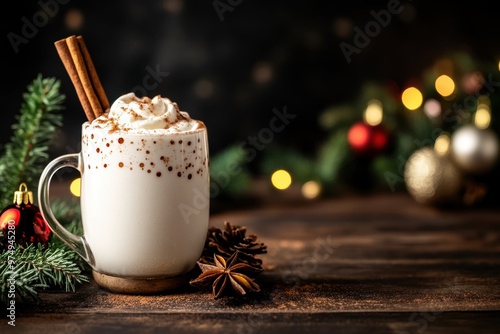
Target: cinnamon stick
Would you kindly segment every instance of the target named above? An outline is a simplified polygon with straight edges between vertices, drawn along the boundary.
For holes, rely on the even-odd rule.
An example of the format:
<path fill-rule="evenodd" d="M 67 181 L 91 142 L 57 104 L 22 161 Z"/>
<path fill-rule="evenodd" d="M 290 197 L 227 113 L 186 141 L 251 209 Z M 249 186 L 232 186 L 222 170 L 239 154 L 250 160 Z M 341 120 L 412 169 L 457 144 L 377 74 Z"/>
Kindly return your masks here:
<path fill-rule="evenodd" d="M 56 49 L 74 86 L 81 104 L 87 117 L 90 122 L 109 109 L 110 105 L 100 81 L 89 53 L 82 36 L 76 36 L 72 35 L 64 39 L 55 42 Z"/>
<path fill-rule="evenodd" d="M 103 111 L 105 112 L 111 106 L 98 76 L 92 60 L 85 43 L 82 36 L 76 36 L 84 60 L 87 67 L 92 84 L 95 90 L 98 97 Z"/>
<path fill-rule="evenodd" d="M 70 78 L 75 89 L 80 102 L 86 115 L 89 122 L 93 121 L 95 119 L 95 115 L 92 109 L 92 107 L 86 94 L 72 58 L 65 38 L 57 41 L 54 43 L 57 51 Z"/>
<path fill-rule="evenodd" d="M 66 40 L 70 53 L 76 68 L 77 72 L 93 111 L 96 118 L 100 116 L 103 112 L 98 98 L 94 91 L 89 75 L 88 70 L 85 63 L 80 49 L 77 41 L 76 36 L 69 36 Z"/>

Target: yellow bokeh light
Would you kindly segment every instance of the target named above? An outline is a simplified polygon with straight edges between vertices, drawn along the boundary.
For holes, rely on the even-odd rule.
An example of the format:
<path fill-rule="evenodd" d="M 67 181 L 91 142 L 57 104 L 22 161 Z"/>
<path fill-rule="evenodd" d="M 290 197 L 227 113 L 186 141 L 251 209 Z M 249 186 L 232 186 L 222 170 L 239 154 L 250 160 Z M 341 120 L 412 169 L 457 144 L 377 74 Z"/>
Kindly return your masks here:
<path fill-rule="evenodd" d="M 477 110 L 474 115 L 474 123 L 477 127 L 481 129 L 485 129 L 489 127 L 491 120 L 491 115 L 489 107 L 483 104 L 482 104 L 478 106 Z"/>
<path fill-rule="evenodd" d="M 410 110 L 414 110 L 418 108 L 422 105 L 423 99 L 422 93 L 416 88 L 414 87 L 410 87 L 406 89 L 405 89 L 402 94 L 402 102 L 406 108 Z"/>
<path fill-rule="evenodd" d="M 434 149 L 439 155 L 443 156 L 447 154 L 449 150 L 450 144 L 450 137 L 449 135 L 445 133 L 446 134 L 441 134 L 435 141 L 434 145 Z"/>
<path fill-rule="evenodd" d="M 452 78 L 446 75 L 441 75 L 436 79 L 435 84 L 436 91 L 442 96 L 445 97 L 452 95 L 455 90 L 455 84 Z"/>
<path fill-rule="evenodd" d="M 374 126 L 375 126 L 381 123 L 383 118 L 383 110 L 381 102 L 377 100 L 370 100 L 364 114 L 364 121 L 368 124 Z"/>
<path fill-rule="evenodd" d="M 81 182 L 81 178 L 77 178 L 73 180 L 70 185 L 70 190 L 73 195 L 77 197 L 80 197 Z"/>
<path fill-rule="evenodd" d="M 281 169 L 276 171 L 272 174 L 271 179 L 272 185 L 276 188 L 280 190 L 284 190 L 288 188 L 291 184 L 292 183 L 292 179 L 290 173 L 285 170 Z"/>
<path fill-rule="evenodd" d="M 301 190 L 303 196 L 308 199 L 313 199 L 319 196 L 319 195 L 321 191 L 321 187 L 319 183 L 315 181 L 311 180 L 303 184 Z"/>

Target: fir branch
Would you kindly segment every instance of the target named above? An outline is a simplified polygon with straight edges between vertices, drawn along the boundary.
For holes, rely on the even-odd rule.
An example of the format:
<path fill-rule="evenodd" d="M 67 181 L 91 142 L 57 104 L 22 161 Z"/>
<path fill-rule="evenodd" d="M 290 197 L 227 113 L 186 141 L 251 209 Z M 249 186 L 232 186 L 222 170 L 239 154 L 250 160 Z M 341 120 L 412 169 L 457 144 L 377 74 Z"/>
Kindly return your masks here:
<path fill-rule="evenodd" d="M 57 199 L 52 200 L 51 205 L 52 210 L 54 215 L 65 228 L 70 232 L 77 235 L 83 235 L 83 227 L 81 223 L 81 210 L 80 206 L 79 201 L 76 197 L 73 197 L 69 199 Z M 63 244 L 61 240 L 58 238 L 52 240 L 57 244 Z"/>
<path fill-rule="evenodd" d="M 316 163 L 317 173 L 321 181 L 325 184 L 329 186 L 337 182 L 339 179 L 342 172 L 342 168 L 349 157 L 349 148 L 347 140 L 347 130 L 340 130 L 338 131 L 334 131 L 320 149 Z"/>
<path fill-rule="evenodd" d="M 62 288 L 67 292 L 74 292 L 77 284 L 89 281 L 88 277 L 82 273 L 81 269 L 74 261 L 74 252 L 64 247 L 49 244 L 48 248 L 44 249 L 42 245 L 35 246 L 32 243 L 25 248 L 17 247 L 12 254 L 5 250 L 0 255 L 0 303 L 7 303 L 10 298 L 9 291 L 13 290 L 11 287 L 14 278 L 15 295 L 22 299 L 38 299 L 38 291 L 41 289 L 54 288 Z"/>
<path fill-rule="evenodd" d="M 66 97 L 59 92 L 60 81 L 54 78 L 44 78 L 39 75 L 27 88 L 27 92 L 23 94 L 23 103 L 16 118 L 17 123 L 12 125 L 13 133 L 9 143 L 3 148 L 0 160 L 0 207 L 4 207 L 10 204 L 12 192 L 16 190 L 22 182 L 27 183 L 30 189 L 36 188 L 38 179 L 46 163 L 48 156 L 48 150 L 56 129 L 62 125 L 62 115 L 58 112 L 63 108 L 62 104 Z"/>
<path fill-rule="evenodd" d="M 37 297 L 37 290 L 48 287 L 48 286 L 38 282 L 38 273 L 35 271 L 25 271 L 22 267 L 18 267 L 14 270 L 10 270 L 10 265 L 6 265 L 4 256 L 8 253 L 4 251 L 0 256 L 0 269 L 1 267 L 0 276 L 0 304 L 7 304 L 8 300 L 12 300 L 14 298 L 19 297 L 24 300 L 30 298 L 36 301 Z"/>
<path fill-rule="evenodd" d="M 272 145 L 267 148 L 261 162 L 260 168 L 262 175 L 269 176 L 275 171 L 279 169 L 284 169 L 291 173 L 293 176 L 294 181 L 301 182 L 303 183 L 318 178 L 314 168 L 315 162 L 312 157 L 308 156 L 296 149 L 291 147 L 286 147 L 279 145 Z"/>
<path fill-rule="evenodd" d="M 250 185 L 251 176 L 246 166 L 247 159 L 248 161 L 247 153 L 241 146 L 233 145 L 216 154 L 210 161 L 210 170 L 211 180 L 219 186 L 221 195 L 234 195 L 243 193 Z"/>
<path fill-rule="evenodd" d="M 70 232 L 76 235 L 83 235 L 83 227 L 81 221 L 81 208 L 77 199 L 74 197 L 69 200 L 64 199 L 54 199 L 52 202 L 52 211 L 62 225 Z M 72 253 L 72 260 L 74 262 L 83 270 L 90 270 L 89 264 L 75 252 L 69 249 L 69 248 L 60 238 L 53 234 L 51 242 L 55 245 L 54 246 L 66 248 Z M 71 253 L 68 253 L 68 259 L 71 259 L 70 257 Z"/>

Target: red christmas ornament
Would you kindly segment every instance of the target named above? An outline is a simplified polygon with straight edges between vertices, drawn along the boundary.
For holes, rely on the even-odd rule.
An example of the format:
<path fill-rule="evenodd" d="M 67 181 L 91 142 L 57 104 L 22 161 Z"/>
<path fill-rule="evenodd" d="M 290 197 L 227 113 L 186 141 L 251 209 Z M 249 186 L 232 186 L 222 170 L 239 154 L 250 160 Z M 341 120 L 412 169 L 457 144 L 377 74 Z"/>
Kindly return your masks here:
<path fill-rule="evenodd" d="M 1 242 L 4 249 L 12 249 L 16 247 L 25 247 L 31 243 L 38 245 L 41 244 L 46 248 L 50 239 L 52 232 L 43 218 L 38 207 L 33 204 L 33 195 L 31 191 L 28 191 L 26 184 L 22 183 L 17 191 L 15 191 L 13 203 L 5 208 L 0 214 L 0 226 L 2 233 Z"/>
<path fill-rule="evenodd" d="M 380 153 L 387 149 L 389 142 L 389 135 L 386 129 L 380 125 L 373 126 L 362 122 L 357 122 L 348 130 L 348 142 L 354 151 L 358 153 L 365 154 Z"/>

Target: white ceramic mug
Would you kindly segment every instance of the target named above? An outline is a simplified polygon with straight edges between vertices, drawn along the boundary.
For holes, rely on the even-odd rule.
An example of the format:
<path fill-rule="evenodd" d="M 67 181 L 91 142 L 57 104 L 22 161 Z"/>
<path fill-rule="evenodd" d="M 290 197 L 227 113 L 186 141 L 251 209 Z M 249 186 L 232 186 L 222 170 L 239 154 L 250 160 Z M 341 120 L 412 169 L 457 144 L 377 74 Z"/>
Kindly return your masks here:
<path fill-rule="evenodd" d="M 186 281 L 185 274 L 194 268 L 202 253 L 209 223 L 209 161 L 207 131 L 205 127 L 189 132 L 161 134 L 127 134 L 90 127 L 87 121 L 82 125 L 82 149 L 80 153 L 63 155 L 53 160 L 45 167 L 39 182 L 38 196 L 41 213 L 54 233 L 79 254 L 93 268 L 93 275 L 98 284 L 112 291 L 127 293 L 153 293 L 182 285 Z M 81 172 L 81 195 L 80 200 L 83 229 L 83 236 L 78 236 L 66 230 L 58 221 L 52 212 L 49 197 L 50 181 L 55 172 L 64 167 L 73 167 Z M 205 196 L 202 202 L 199 196 Z"/>

